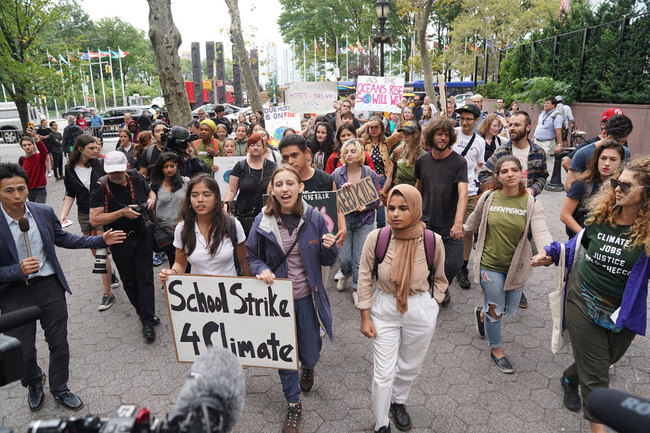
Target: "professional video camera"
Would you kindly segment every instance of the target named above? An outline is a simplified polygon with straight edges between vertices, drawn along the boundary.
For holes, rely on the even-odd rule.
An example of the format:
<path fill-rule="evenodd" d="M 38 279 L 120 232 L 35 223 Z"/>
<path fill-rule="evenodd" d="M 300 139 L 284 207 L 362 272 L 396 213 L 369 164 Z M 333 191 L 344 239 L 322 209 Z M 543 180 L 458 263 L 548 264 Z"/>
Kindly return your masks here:
<path fill-rule="evenodd" d="M 20 341 L 15 338 L 2 334 L 9 330 L 21 327 L 40 318 L 41 312 L 40 308 L 34 306 L 11 312 L 0 315 L 0 386 L 3 386 L 14 381 L 20 380 L 24 374 L 24 367 L 22 353 L 22 345 Z"/>
<path fill-rule="evenodd" d="M 172 128 L 166 127 L 161 137 L 164 151 L 172 151 L 181 154 L 187 154 L 186 150 L 189 142 L 199 139 L 196 135 L 192 135 L 187 128 L 176 126 L 170 127 Z"/>

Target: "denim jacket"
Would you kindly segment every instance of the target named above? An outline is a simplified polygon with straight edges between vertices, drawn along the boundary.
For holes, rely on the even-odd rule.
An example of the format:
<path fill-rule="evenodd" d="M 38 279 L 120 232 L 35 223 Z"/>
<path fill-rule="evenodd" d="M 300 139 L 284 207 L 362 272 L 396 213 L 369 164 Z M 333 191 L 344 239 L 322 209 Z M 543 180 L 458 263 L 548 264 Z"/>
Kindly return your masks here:
<path fill-rule="evenodd" d="M 320 320 L 328 334 L 329 338 L 333 341 L 332 324 L 332 316 L 329 299 L 326 292 L 323 280 L 321 266 L 330 266 L 335 263 L 338 255 L 338 248 L 336 244 L 330 248 L 323 247 L 322 237 L 329 232 L 323 215 L 312 207 L 303 201 L 304 212 L 301 218 L 298 228 L 305 224 L 300 240 L 297 245 L 303 260 L 318 315 Z M 271 270 L 279 264 L 275 272 L 276 278 L 288 278 L 288 266 L 286 261 L 279 263 L 286 253 L 280 238 L 280 233 L 276 217 L 265 215 L 263 210 L 255 219 L 247 241 L 247 261 L 251 272 L 256 275 L 267 269 Z"/>
<path fill-rule="evenodd" d="M 648 283 L 650 275 L 650 258 L 642 251 L 629 276 L 626 284 L 618 316 L 615 324 L 620 327 L 626 327 L 637 334 L 644 336 L 646 331 Z M 576 241 L 583 237 L 584 229 L 565 244 L 567 276 L 574 268 L 576 273 L 580 261 L 579 256 L 580 249 L 585 247 Z M 558 265 L 561 245 L 557 242 L 554 242 L 544 248 L 547 254 L 553 258 L 555 264 Z M 574 264 L 574 258 L 578 259 Z"/>

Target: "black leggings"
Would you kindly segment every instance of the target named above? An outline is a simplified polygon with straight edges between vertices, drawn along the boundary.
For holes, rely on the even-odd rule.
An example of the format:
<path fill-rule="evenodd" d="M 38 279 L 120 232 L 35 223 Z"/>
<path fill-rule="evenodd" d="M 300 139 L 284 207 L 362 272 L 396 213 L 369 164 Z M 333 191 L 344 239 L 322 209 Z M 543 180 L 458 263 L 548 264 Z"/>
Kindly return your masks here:
<path fill-rule="evenodd" d="M 52 152 L 53 158 L 53 167 L 54 175 L 56 178 L 65 176 L 64 175 L 63 168 L 63 154 L 61 153 L 56 153 Z"/>

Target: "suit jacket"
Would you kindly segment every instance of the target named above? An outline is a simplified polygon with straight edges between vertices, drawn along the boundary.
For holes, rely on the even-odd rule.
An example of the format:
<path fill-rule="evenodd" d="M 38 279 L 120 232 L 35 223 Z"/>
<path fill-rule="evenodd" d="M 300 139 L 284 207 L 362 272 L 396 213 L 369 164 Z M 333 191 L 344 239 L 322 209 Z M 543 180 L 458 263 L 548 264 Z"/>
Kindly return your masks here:
<path fill-rule="evenodd" d="M 26 206 L 32 214 L 37 224 L 47 256 L 53 263 L 58 281 L 67 292 L 71 292 L 55 252 L 55 246 L 72 249 L 93 248 L 103 248 L 107 246 L 101 236 L 81 236 L 69 233 L 63 230 L 59 220 L 50 206 L 43 204 L 27 202 Z M 13 281 L 22 281 L 26 278 L 20 268 L 16 246 L 12 234 L 6 221 L 3 216 L 0 221 L 0 295 Z"/>

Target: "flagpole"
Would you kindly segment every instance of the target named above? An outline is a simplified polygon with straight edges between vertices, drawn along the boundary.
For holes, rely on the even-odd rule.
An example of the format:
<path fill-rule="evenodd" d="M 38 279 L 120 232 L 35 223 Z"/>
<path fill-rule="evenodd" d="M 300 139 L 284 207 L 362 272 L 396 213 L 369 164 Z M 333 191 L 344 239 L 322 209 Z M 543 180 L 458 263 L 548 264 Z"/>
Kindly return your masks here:
<path fill-rule="evenodd" d="M 117 101 L 116 97 L 115 84 L 113 72 L 112 59 L 112 52 L 110 48 L 111 47 L 108 47 L 109 59 L 109 63 L 111 79 L 112 86 L 113 98 L 114 106 L 117 106 Z"/>
<path fill-rule="evenodd" d="M 118 56 L 120 71 L 121 86 L 122 90 L 123 105 L 126 106 L 127 104 L 127 100 L 123 75 L 122 68 L 122 62 L 121 60 L 123 56 L 122 57 L 122 52 L 119 46 L 118 47 Z"/>
<path fill-rule="evenodd" d="M 3 84 L 0 84 L 2 88 L 3 98 L 4 96 L 4 102 L 8 102 L 7 101 L 6 91 L 5 88 Z"/>
<path fill-rule="evenodd" d="M 56 118 L 60 117 L 59 116 L 57 100 L 56 98 L 53 98 L 54 101 L 55 113 Z M 48 68 L 51 72 L 51 67 L 50 56 L 49 51 L 46 51 L 47 58 L 48 62 Z"/>
<path fill-rule="evenodd" d="M 349 44 L 348 35 L 346 35 L 346 80 L 349 80 L 349 53 L 350 49 L 349 48 Z"/>
<path fill-rule="evenodd" d="M 392 76 L 392 47 L 389 47 L 389 75 Z"/>
<path fill-rule="evenodd" d="M 94 82 L 94 78 L 92 72 L 92 60 L 91 58 L 89 48 L 88 50 L 88 54 L 89 66 L 91 85 L 93 97 L 93 104 L 92 106 L 96 108 L 95 106 L 97 102 L 95 89 Z"/>
<path fill-rule="evenodd" d="M 66 48 L 66 56 L 68 68 L 68 72 L 70 76 L 71 75 L 70 64 L 70 57 L 69 53 Z M 73 93 L 73 102 L 75 106 L 77 105 L 76 96 L 76 91 L 75 93 L 73 89 L 72 95 Z M 84 92 L 83 91 L 83 81 L 82 84 L 82 97 Z M 80 78 L 81 76 L 81 68 L 80 70 Z"/>
<path fill-rule="evenodd" d="M 64 83 L 64 90 L 66 90 L 68 86 L 66 85 L 67 81 L 67 79 L 64 80 L 64 76 L 61 65 L 62 61 L 61 55 L 59 53 L 59 71 L 61 78 Z M 64 97 L 64 108 L 67 113 L 68 110 L 67 97 Z"/>
<path fill-rule="evenodd" d="M 102 65 L 101 56 L 102 58 L 101 51 L 98 47 L 98 59 L 99 63 L 100 77 L 102 86 L 103 98 L 104 107 L 105 111 L 107 109 L 106 100 L 105 89 L 103 76 Z"/>
<path fill-rule="evenodd" d="M 400 60 L 399 75 L 402 76 L 403 68 L 403 51 L 404 49 L 403 44 L 403 40 L 404 39 L 400 38 Z"/>
<path fill-rule="evenodd" d="M 338 61 L 338 54 L 339 50 L 338 37 L 336 37 L 336 42 L 335 40 L 336 46 L 335 56 L 336 58 L 336 68 L 340 67 L 339 66 Z M 338 81 L 338 77 L 334 77 L 337 79 Z"/>
<path fill-rule="evenodd" d="M 306 82 L 306 43 L 304 37 L 303 40 L 303 81 Z"/>
<path fill-rule="evenodd" d="M 314 81 L 317 81 L 317 46 L 316 37 L 314 37 Z"/>
<path fill-rule="evenodd" d="M 359 67 L 360 61 L 360 51 L 359 46 L 360 44 L 358 38 L 357 39 L 357 67 Z"/>

